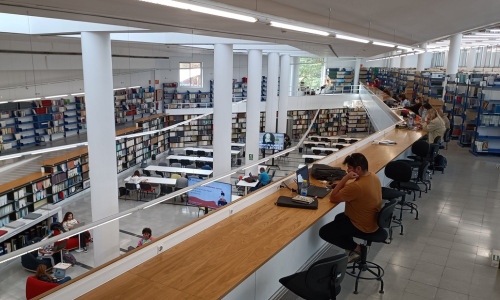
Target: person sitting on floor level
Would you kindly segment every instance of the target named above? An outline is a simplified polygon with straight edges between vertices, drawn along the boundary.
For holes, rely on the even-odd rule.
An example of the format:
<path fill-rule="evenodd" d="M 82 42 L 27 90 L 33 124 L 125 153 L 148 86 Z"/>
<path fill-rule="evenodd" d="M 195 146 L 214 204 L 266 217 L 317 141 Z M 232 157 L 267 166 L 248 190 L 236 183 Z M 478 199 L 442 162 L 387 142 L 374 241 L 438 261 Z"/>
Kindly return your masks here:
<path fill-rule="evenodd" d="M 353 153 L 345 158 L 343 165 L 347 164 L 347 168 L 348 173 L 337 185 L 332 191 L 330 199 L 331 203 L 337 203 L 345 202 L 345 212 L 337 215 L 333 221 L 325 225 L 320 229 L 319 234 L 322 239 L 341 248 L 346 250 L 349 262 L 354 262 L 360 259 L 361 246 L 352 240 L 354 235 L 362 233 L 372 233 L 378 230 L 377 218 L 382 206 L 382 201 L 381 184 L 377 175 L 368 171 L 368 162 L 365 156 L 360 153 Z M 346 185 L 347 181 L 355 179 L 355 181 Z"/>
<path fill-rule="evenodd" d="M 36 279 L 42 281 L 52 283 L 62 284 L 72 279 L 70 278 L 72 277 L 67 276 L 60 280 L 53 279 L 51 275 L 47 273 L 46 267 L 47 266 L 43 264 L 39 264 L 37 268 L 36 272 L 34 276 Z"/>
<path fill-rule="evenodd" d="M 260 184 L 260 187 L 267 185 L 270 181 L 269 175 L 267 173 L 264 167 L 261 167 L 260 170 L 261 173 L 257 176 L 252 176 L 255 178 L 259 180 L 260 182 L 257 186 L 250 189 L 250 192 L 252 192 L 258 189 Z"/>
<path fill-rule="evenodd" d="M 149 228 L 144 228 L 142 231 L 143 237 L 138 243 L 137 247 L 139 247 L 145 244 L 146 243 L 154 241 L 155 239 L 156 238 L 152 237 L 152 230 Z"/>
<path fill-rule="evenodd" d="M 76 224 L 80 222 L 73 218 L 73 213 L 71 212 L 67 212 L 64 217 L 63 220 L 62 225 L 66 231 L 73 229 Z M 84 252 L 87 253 L 86 240 L 90 238 L 90 234 L 86 231 L 85 232 L 81 232 L 79 235 L 79 242 L 80 247 L 82 247 Z M 77 237 L 78 237 L 78 235 L 76 235 L 70 238 Z"/>

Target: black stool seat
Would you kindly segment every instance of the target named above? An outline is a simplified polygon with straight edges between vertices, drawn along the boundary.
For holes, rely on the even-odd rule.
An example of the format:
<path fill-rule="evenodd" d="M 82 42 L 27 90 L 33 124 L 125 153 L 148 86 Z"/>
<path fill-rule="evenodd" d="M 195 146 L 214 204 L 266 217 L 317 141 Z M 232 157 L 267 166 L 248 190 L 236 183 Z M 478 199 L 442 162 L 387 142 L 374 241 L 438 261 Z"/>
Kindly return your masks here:
<path fill-rule="evenodd" d="M 422 163 L 422 161 L 416 160 L 396 160 L 399 161 L 406 162 L 408 164 L 413 168 L 418 168 Z"/>
<path fill-rule="evenodd" d="M 420 188 L 417 183 L 413 182 L 398 182 L 394 181 L 390 183 L 390 187 L 395 189 L 410 190 L 416 191 L 420 191 Z"/>
<path fill-rule="evenodd" d="M 405 192 L 400 191 L 383 187 L 382 188 L 382 199 L 387 200 L 391 200 L 396 199 L 402 197 L 406 195 Z"/>
<path fill-rule="evenodd" d="M 384 229 L 380 227 L 379 226 L 378 230 L 372 233 L 366 233 L 354 235 L 355 238 L 359 238 L 360 239 L 365 240 L 368 242 L 375 242 L 380 243 L 385 242 L 388 236 L 388 232 Z"/>

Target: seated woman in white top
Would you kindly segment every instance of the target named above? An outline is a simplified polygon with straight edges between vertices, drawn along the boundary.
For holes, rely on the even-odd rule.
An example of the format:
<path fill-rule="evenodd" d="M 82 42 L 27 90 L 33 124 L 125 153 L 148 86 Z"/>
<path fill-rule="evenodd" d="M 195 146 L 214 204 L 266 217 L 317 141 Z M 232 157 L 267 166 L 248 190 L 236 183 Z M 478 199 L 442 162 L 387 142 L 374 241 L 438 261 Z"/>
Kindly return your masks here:
<path fill-rule="evenodd" d="M 135 171 L 133 175 L 131 177 L 129 181 L 129 183 L 137 184 L 136 185 L 137 189 L 140 189 L 140 184 L 143 180 L 145 178 L 141 178 L 141 175 L 139 171 Z"/>
<path fill-rule="evenodd" d="M 73 216 L 72 212 L 67 212 L 64 217 L 63 220 L 62 224 L 63 228 L 67 231 L 69 231 L 74 228 L 75 224 L 79 223 L 75 218 L 74 220 Z M 86 240 L 90 238 L 90 234 L 86 231 L 85 232 L 81 232 L 79 235 L 80 247 L 84 249 L 82 250 L 86 253 L 87 252 L 86 241 Z M 78 237 L 78 235 L 74 236 L 70 238 L 77 237 Z"/>

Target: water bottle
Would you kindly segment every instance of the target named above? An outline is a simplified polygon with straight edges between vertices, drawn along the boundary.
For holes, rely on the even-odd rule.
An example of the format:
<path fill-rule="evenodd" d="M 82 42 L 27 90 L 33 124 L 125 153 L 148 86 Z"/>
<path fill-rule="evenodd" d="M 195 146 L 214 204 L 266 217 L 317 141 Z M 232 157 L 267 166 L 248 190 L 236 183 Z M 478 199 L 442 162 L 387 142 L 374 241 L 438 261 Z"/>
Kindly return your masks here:
<path fill-rule="evenodd" d="M 414 122 L 413 117 L 409 117 L 411 118 L 408 120 L 408 128 L 411 129 L 413 128 Z"/>
<path fill-rule="evenodd" d="M 307 192 L 308 194 L 307 190 L 308 186 L 307 180 L 303 180 L 300 193 L 302 197 L 307 197 Z"/>

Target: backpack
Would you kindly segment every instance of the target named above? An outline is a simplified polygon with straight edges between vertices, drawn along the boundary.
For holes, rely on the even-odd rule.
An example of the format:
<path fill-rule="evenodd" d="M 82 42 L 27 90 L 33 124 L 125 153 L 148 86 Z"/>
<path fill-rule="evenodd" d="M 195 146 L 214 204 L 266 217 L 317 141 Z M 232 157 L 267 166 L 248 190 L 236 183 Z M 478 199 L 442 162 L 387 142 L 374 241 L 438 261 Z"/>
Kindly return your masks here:
<path fill-rule="evenodd" d="M 333 167 L 323 164 L 313 164 L 311 173 L 312 177 L 318 180 L 327 180 L 332 182 L 333 181 L 342 179 L 347 173 L 343 170 L 342 169 L 337 167 Z"/>
<path fill-rule="evenodd" d="M 434 160 L 434 166 L 435 170 L 441 171 L 445 169 L 447 166 L 447 159 L 443 156 L 439 154 L 439 155 L 436 156 Z"/>
<path fill-rule="evenodd" d="M 129 191 L 124 187 L 119 187 L 119 197 L 121 197 L 125 195 L 129 196 L 127 195 L 129 195 Z"/>
<path fill-rule="evenodd" d="M 76 259 L 71 253 L 67 252 L 63 252 L 63 262 L 65 263 L 69 263 L 73 266 L 77 263 Z"/>
<path fill-rule="evenodd" d="M 60 222 L 53 222 L 50 226 L 50 230 L 55 231 L 53 230 L 57 230 L 62 233 L 66 232 L 66 231 Z"/>

